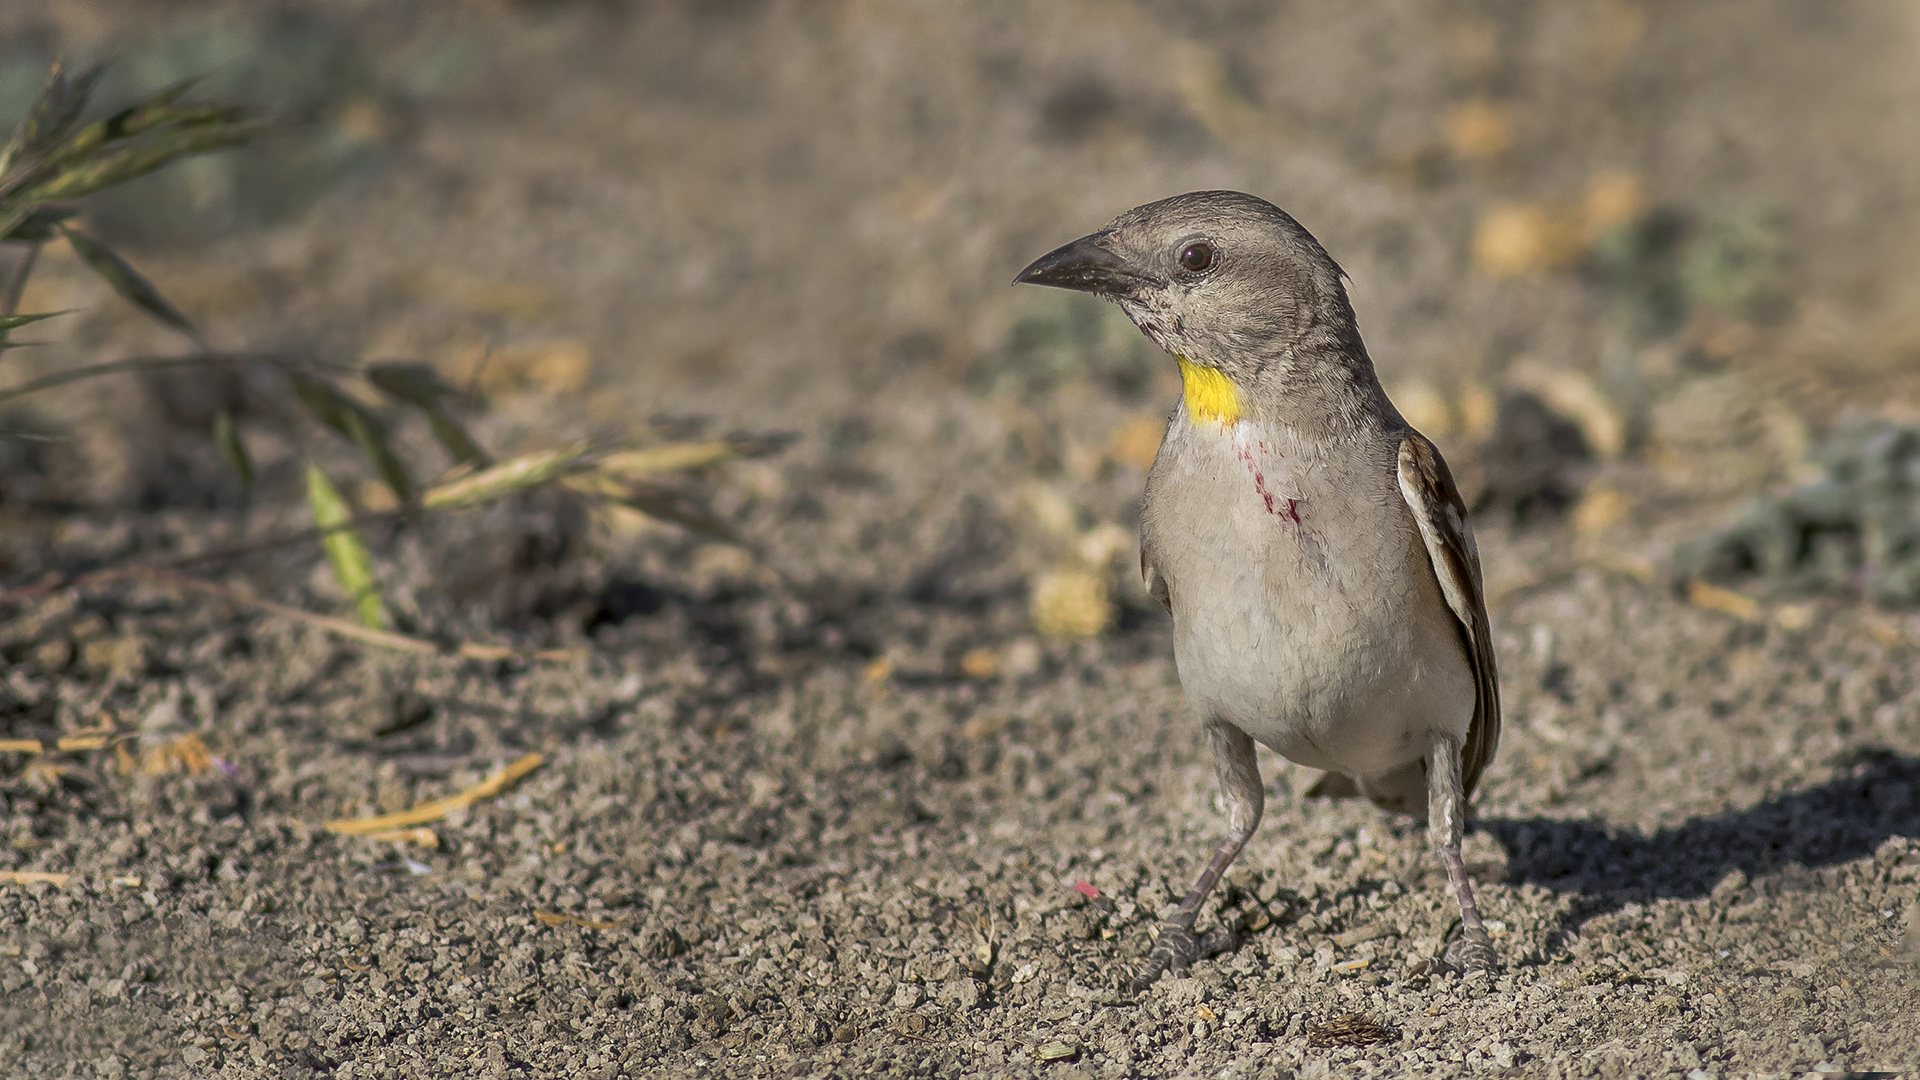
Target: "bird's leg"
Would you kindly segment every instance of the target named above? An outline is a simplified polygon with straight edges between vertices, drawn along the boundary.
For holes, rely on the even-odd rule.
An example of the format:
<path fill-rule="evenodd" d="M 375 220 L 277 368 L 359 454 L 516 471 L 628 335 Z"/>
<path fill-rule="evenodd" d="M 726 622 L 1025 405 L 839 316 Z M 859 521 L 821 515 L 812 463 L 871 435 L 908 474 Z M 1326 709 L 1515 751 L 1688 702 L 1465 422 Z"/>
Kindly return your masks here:
<path fill-rule="evenodd" d="M 1429 759 L 1428 781 L 1429 797 L 1429 837 L 1439 854 L 1461 910 L 1461 937 L 1446 950 L 1441 962 L 1459 972 L 1498 970 L 1498 957 L 1483 924 L 1461 854 L 1461 844 L 1466 801 L 1461 776 L 1461 745 L 1456 739 L 1442 737 L 1435 740 Z"/>
<path fill-rule="evenodd" d="M 1160 922 L 1158 939 L 1142 967 L 1130 983 L 1130 992 L 1137 994 L 1151 986 L 1163 972 L 1170 970 L 1177 976 L 1184 976 L 1190 964 L 1201 955 L 1205 942 L 1195 937 L 1193 927 L 1200 907 L 1258 827 L 1264 808 L 1264 793 L 1259 773 L 1254 741 L 1245 733 L 1225 722 L 1209 721 L 1207 729 L 1217 775 L 1227 807 L 1230 827 L 1228 836 L 1217 849 L 1174 915 Z"/>

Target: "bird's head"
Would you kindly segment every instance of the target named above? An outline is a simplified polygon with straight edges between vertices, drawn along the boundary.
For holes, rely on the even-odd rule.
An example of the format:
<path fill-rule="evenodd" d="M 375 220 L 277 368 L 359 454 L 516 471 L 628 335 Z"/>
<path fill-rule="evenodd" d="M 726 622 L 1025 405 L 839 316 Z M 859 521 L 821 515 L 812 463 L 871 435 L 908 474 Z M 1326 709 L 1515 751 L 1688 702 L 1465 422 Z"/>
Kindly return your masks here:
<path fill-rule="evenodd" d="M 1176 196 L 1128 210 L 1102 229 L 1040 257 L 1022 271 L 1014 281 L 1084 291 L 1116 302 L 1145 334 L 1180 361 L 1190 412 L 1197 418 L 1237 422 L 1248 397 L 1270 386 L 1282 394 L 1303 380 L 1324 382 L 1333 369 L 1366 363 L 1339 268 L 1313 236 L 1286 213 L 1264 200 L 1235 191 L 1204 191 Z"/>

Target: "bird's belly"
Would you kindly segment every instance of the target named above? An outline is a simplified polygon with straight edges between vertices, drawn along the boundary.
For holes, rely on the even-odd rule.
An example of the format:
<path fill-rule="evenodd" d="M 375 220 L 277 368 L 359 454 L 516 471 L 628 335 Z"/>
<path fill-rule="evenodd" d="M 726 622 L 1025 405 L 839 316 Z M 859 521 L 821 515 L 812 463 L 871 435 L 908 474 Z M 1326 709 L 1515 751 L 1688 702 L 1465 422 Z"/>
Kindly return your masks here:
<path fill-rule="evenodd" d="M 1343 576 L 1341 551 L 1305 552 L 1297 563 L 1281 551 L 1270 551 L 1267 559 L 1217 560 L 1181 568 L 1185 595 L 1211 597 L 1207 605 L 1176 603 L 1176 660 L 1183 685 L 1201 714 L 1227 721 L 1296 763 L 1361 776 L 1377 775 L 1423 757 L 1438 732 L 1463 738 L 1471 721 L 1475 690 L 1463 644 L 1434 582 L 1414 573 Z M 1374 557 L 1363 565 L 1425 567 L 1410 560 Z M 1292 563 L 1274 574 L 1276 559 Z"/>

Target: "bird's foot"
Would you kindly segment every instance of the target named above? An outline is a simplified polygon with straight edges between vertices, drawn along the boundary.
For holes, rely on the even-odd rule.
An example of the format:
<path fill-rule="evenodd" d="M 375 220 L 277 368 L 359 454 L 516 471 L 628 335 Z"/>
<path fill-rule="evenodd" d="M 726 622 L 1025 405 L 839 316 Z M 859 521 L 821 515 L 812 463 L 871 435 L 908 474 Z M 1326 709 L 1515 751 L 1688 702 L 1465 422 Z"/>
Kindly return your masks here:
<path fill-rule="evenodd" d="M 1448 971 L 1464 975 L 1479 971 L 1491 973 L 1497 972 L 1500 966 L 1497 953 L 1490 938 L 1484 929 L 1476 926 L 1463 929 L 1461 936 L 1450 945 L 1435 964 L 1432 970 L 1436 974 Z"/>
<path fill-rule="evenodd" d="M 1170 973 L 1177 978 L 1186 977 L 1193 962 L 1229 951 L 1236 945 L 1236 934 L 1231 928 L 1223 926 L 1214 928 L 1201 935 L 1196 935 L 1192 928 L 1197 913 L 1182 912 L 1159 922 L 1157 941 L 1140 969 L 1129 984 L 1129 992 L 1136 995 L 1151 987 L 1163 973 Z"/>
<path fill-rule="evenodd" d="M 1490 939 L 1483 929 L 1476 928 L 1463 931 L 1461 937 L 1446 947 L 1443 953 L 1416 964 L 1408 972 L 1409 977 L 1417 978 L 1453 975 L 1463 976 L 1478 971 L 1493 973 L 1499 972 L 1499 960 Z"/>
<path fill-rule="evenodd" d="M 1193 961 L 1198 958 L 1200 941 L 1191 931 L 1197 912 L 1183 911 L 1159 923 L 1157 940 L 1145 961 L 1130 983 L 1129 992 L 1137 995 L 1152 986 L 1163 973 L 1170 971 L 1177 977 L 1184 977 Z"/>
<path fill-rule="evenodd" d="M 1197 959 L 1208 959 L 1231 951 L 1239 945 L 1239 934 L 1235 929 L 1227 926 L 1220 926 L 1208 931 L 1200 938 L 1197 948 Z"/>

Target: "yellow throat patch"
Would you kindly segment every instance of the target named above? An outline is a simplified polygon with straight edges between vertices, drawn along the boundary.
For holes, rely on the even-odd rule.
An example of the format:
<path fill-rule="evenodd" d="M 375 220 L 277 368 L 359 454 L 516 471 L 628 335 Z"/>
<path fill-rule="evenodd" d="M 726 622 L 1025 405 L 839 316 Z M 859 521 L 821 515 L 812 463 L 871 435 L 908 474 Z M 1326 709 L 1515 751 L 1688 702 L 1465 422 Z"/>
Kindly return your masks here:
<path fill-rule="evenodd" d="M 1240 418 L 1241 408 L 1236 388 L 1229 378 L 1216 369 L 1192 363 L 1184 357 L 1176 356 L 1182 377 L 1186 410 L 1195 422 L 1210 421 L 1231 429 Z"/>

